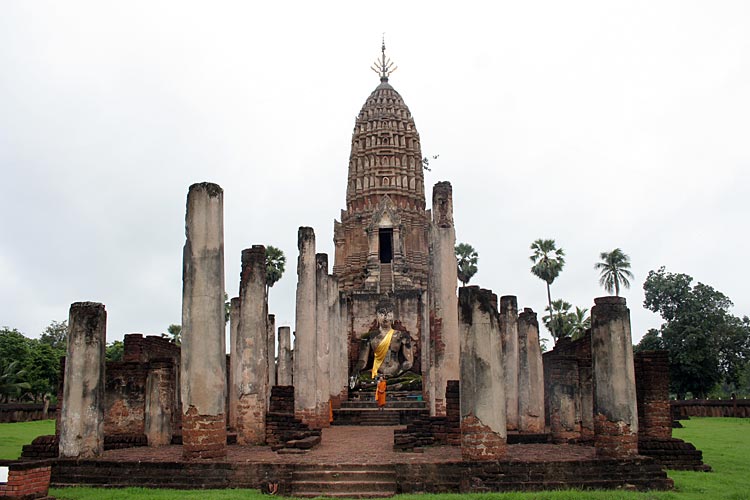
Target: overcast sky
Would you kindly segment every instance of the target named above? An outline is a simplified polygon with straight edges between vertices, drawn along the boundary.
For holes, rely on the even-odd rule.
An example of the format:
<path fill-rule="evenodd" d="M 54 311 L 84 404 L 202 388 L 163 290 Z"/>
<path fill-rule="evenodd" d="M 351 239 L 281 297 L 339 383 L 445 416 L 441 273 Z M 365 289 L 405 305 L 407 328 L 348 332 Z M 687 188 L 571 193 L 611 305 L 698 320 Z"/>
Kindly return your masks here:
<path fill-rule="evenodd" d="M 53 320 L 67 319 L 70 303 L 89 299 L 107 305 L 109 342 L 131 332 L 158 334 L 181 319 L 181 270 L 186 193 L 192 183 L 211 180 L 224 188 L 226 285 L 230 298 L 238 293 L 240 252 L 254 244 L 272 244 L 287 253 L 288 267 L 283 279 L 271 290 L 270 309 L 280 325 L 293 325 L 298 226 L 314 227 L 318 251 L 332 254 L 333 221 L 344 207 L 351 134 L 358 111 L 380 81 L 369 67 L 378 55 L 383 31 L 389 56 L 399 67 L 389 80 L 413 112 L 425 156 L 440 155 L 425 176 L 427 193 L 438 180 L 452 181 L 457 240 L 471 243 L 480 253 L 479 272 L 472 281 L 501 295 L 517 294 L 519 305 L 541 313 L 547 301 L 544 283 L 529 272 L 530 242 L 551 237 L 566 251 L 566 266 L 551 288 L 553 296 L 590 309 L 594 297 L 605 295 L 593 266 L 601 252 L 619 247 L 631 257 L 635 281 L 624 293 L 630 307 L 634 342 L 662 319 L 643 308 L 642 284 L 649 271 L 664 265 L 668 271 L 686 273 L 731 297 L 736 315 L 750 314 L 747 262 L 750 176 L 750 2 L 633 1 L 621 2 L 282 2 L 32 2 L 11 0 L 0 3 L 0 321 L 34 338 Z"/>

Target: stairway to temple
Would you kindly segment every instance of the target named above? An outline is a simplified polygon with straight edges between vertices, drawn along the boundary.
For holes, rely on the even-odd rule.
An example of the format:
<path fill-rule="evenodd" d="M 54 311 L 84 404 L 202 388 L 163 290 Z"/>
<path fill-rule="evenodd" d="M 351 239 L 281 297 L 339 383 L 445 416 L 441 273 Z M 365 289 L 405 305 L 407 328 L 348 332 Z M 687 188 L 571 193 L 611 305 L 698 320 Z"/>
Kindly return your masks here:
<path fill-rule="evenodd" d="M 390 497 L 396 494 L 397 486 L 396 475 L 392 465 L 382 464 L 309 464 L 298 466 L 292 474 L 291 492 L 292 496 L 307 498 L 319 497 L 374 498 Z"/>
<path fill-rule="evenodd" d="M 384 293 L 393 291 L 394 282 L 393 279 L 392 263 L 380 263 L 380 293 Z"/>
<path fill-rule="evenodd" d="M 379 409 L 374 399 L 374 392 L 363 391 L 351 393 L 348 401 L 342 402 L 341 408 L 333 410 L 334 416 L 333 425 L 389 426 L 407 425 L 420 417 L 429 416 L 429 410 L 421 397 L 421 391 L 399 391 L 387 392 L 385 409 Z"/>

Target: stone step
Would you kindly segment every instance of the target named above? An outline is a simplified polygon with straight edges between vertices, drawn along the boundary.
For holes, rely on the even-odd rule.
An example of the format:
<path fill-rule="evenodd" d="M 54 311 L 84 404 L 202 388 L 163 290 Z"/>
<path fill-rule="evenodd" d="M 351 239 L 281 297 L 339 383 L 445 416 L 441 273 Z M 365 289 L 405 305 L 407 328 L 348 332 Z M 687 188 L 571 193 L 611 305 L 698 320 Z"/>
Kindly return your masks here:
<path fill-rule="evenodd" d="M 425 401 L 411 401 L 395 400 L 391 401 L 387 399 L 387 406 L 390 408 L 407 409 L 411 408 L 424 409 L 428 408 Z M 341 409 L 367 408 L 377 408 L 377 403 L 374 401 L 360 400 L 358 401 L 346 401 L 341 403 Z"/>
<path fill-rule="evenodd" d="M 327 497 L 362 498 L 387 497 L 395 495 L 397 488 L 395 471 L 392 466 L 384 465 L 342 465 L 328 466 L 311 464 L 294 471 L 292 477 L 291 491 L 293 496 L 308 498 L 320 496 Z"/>

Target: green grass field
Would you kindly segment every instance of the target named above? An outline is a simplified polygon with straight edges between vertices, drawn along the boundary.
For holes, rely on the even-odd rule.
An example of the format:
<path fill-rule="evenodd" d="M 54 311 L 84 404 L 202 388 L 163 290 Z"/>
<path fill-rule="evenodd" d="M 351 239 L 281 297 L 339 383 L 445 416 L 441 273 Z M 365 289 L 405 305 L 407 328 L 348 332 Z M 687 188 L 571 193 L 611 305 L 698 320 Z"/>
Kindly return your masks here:
<path fill-rule="evenodd" d="M 0 459 L 16 459 L 20 456 L 23 444 L 30 444 L 36 436 L 54 434 L 55 430 L 55 420 L 43 420 L 41 421 L 14 423 L 8 423 L 0 424 Z"/>
<path fill-rule="evenodd" d="M 674 436 L 691 442 L 704 452 L 704 462 L 709 464 L 715 469 L 712 473 L 672 471 L 668 474 L 675 480 L 675 490 L 667 492 L 575 491 L 493 494 L 453 495 L 399 495 L 396 500 L 456 500 L 466 498 L 473 500 L 688 500 L 708 499 L 733 500 L 750 499 L 750 419 L 716 418 L 695 418 L 684 422 L 685 428 L 674 430 Z M 61 500 L 80 500 L 213 499 L 258 499 L 263 496 L 256 490 L 153 490 L 136 488 L 120 489 L 76 488 L 51 489 L 50 494 Z M 37 435 L 53 433 L 54 421 L 44 421 L 19 424 L 0 424 L 0 458 L 16 458 L 20 453 L 22 444 L 28 443 Z"/>

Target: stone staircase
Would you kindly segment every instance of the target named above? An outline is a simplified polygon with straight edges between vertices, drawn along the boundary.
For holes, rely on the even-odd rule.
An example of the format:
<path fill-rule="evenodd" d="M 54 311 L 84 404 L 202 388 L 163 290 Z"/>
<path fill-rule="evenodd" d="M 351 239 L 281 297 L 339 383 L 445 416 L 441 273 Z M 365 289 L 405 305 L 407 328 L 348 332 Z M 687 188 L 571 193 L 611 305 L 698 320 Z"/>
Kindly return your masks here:
<path fill-rule="evenodd" d="M 291 493 L 293 497 L 311 498 L 315 497 L 352 498 L 382 498 L 394 496 L 397 491 L 396 475 L 392 465 L 382 464 L 339 464 L 333 465 L 317 464 L 299 465 L 292 474 Z"/>
<path fill-rule="evenodd" d="M 352 393 L 349 400 L 342 402 L 341 408 L 333 410 L 334 419 L 332 425 L 392 426 L 406 425 L 421 417 L 429 415 L 429 411 L 425 402 L 421 400 L 421 392 L 395 391 L 387 393 L 387 403 L 384 409 L 380 410 L 374 400 L 374 392 L 362 392 Z"/>
<path fill-rule="evenodd" d="M 380 263 L 380 293 L 392 292 L 394 288 L 393 272 L 391 263 Z"/>

